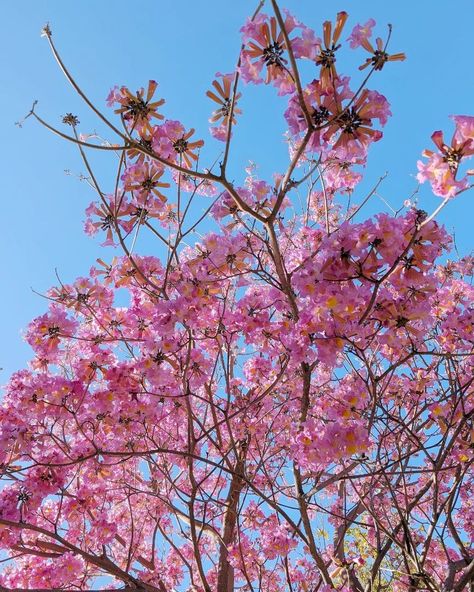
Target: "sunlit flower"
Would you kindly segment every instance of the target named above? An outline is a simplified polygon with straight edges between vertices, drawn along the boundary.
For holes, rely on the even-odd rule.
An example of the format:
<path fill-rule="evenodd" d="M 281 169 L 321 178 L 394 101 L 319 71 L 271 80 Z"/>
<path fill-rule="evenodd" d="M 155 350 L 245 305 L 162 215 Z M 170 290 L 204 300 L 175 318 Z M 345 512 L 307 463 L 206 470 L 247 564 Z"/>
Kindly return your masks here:
<path fill-rule="evenodd" d="M 244 47 L 241 54 L 240 72 L 244 81 L 258 84 L 262 82 L 266 84 L 272 83 L 279 88 L 279 94 L 285 94 L 294 90 L 293 79 L 287 67 L 288 61 L 285 55 L 287 48 L 283 33 L 279 28 L 276 18 L 261 14 L 253 20 L 249 20 L 242 28 Z M 291 16 L 287 15 L 285 21 L 286 31 L 288 35 L 297 24 Z M 260 77 L 264 67 L 266 71 L 265 78 Z"/>
<path fill-rule="evenodd" d="M 171 184 L 160 181 L 164 173 L 164 168 L 155 165 L 151 163 L 145 163 L 141 165 L 133 165 L 127 168 L 123 176 L 125 190 L 135 192 L 141 196 L 147 197 L 153 195 L 164 203 L 167 198 L 160 190 L 162 188 L 169 188 Z"/>
<path fill-rule="evenodd" d="M 277 21 L 275 17 L 270 17 L 269 22 L 266 20 L 253 30 L 253 38 L 249 40 L 248 44 L 244 50 L 243 55 L 250 58 L 251 61 L 259 63 L 260 68 L 265 64 L 267 71 L 265 83 L 269 83 L 272 80 L 280 77 L 282 73 L 286 68 L 287 61 L 283 56 L 286 46 L 282 31 L 278 29 Z"/>
<path fill-rule="evenodd" d="M 388 101 L 378 92 L 365 89 L 354 103 L 345 109 L 340 105 L 337 106 L 339 113 L 333 113 L 333 123 L 330 125 L 325 133 L 325 138 L 330 139 L 334 134 L 340 133 L 333 147 L 335 149 L 341 147 L 345 148 L 355 143 L 364 153 L 370 143 L 379 140 L 382 136 L 382 132 L 373 129 L 373 119 L 378 119 L 383 126 L 391 114 Z"/>
<path fill-rule="evenodd" d="M 217 79 L 212 82 L 212 85 L 216 92 L 209 90 L 205 94 L 220 106 L 212 113 L 212 117 L 208 120 L 212 123 L 215 123 L 222 119 L 222 124 L 227 125 L 229 118 L 231 109 L 232 97 L 232 87 L 236 76 L 233 73 L 224 75 L 220 74 L 216 75 L 221 78 L 221 82 Z M 236 122 L 234 116 L 242 111 L 235 106 L 242 93 L 235 94 L 232 121 L 234 125 Z"/>
<path fill-rule="evenodd" d="M 372 54 L 372 57 L 367 58 L 365 62 L 359 68 L 359 71 L 371 66 L 376 70 L 381 70 L 387 62 L 399 61 L 403 61 L 407 58 L 404 53 L 388 54 L 385 50 L 384 43 L 381 38 L 376 38 L 376 50 L 372 45 L 365 36 L 361 41 L 361 45 L 370 53 Z"/>
<path fill-rule="evenodd" d="M 474 133 L 472 133 L 474 118 L 465 116 L 453 116 L 456 123 L 456 130 L 451 141 L 451 146 L 444 143 L 443 131 L 435 131 L 431 137 L 439 152 L 427 149 L 421 154 L 429 160 L 425 163 L 419 160 L 417 166 L 419 171 L 417 178 L 421 183 L 429 181 L 435 194 L 444 197 L 452 197 L 468 186 L 467 177 L 456 179 L 460 163 L 465 158 L 474 154 Z M 467 171 L 467 174 L 472 174 L 472 171 Z"/>
<path fill-rule="evenodd" d="M 341 46 L 338 42 L 348 16 L 346 12 L 342 11 L 337 14 L 336 23 L 333 30 L 331 21 L 325 21 L 323 24 L 323 34 L 324 48 L 320 48 L 320 52 L 316 58 L 316 64 L 321 66 L 321 71 L 320 80 L 323 88 L 330 87 L 333 85 L 333 81 L 337 78 L 337 74 L 335 66 L 336 58 L 336 52 Z"/>
<path fill-rule="evenodd" d="M 176 155 L 176 160 L 190 169 L 193 161 L 197 161 L 198 157 L 196 151 L 204 145 L 203 139 L 193 142 L 189 140 L 195 131 L 193 127 L 187 132 L 182 124 L 177 121 L 167 121 L 163 126 L 163 131 L 167 138 L 171 143 L 172 149 Z"/>
<path fill-rule="evenodd" d="M 86 233 L 92 236 L 101 230 L 106 232 L 106 241 L 101 245 L 106 246 L 112 246 L 115 244 L 113 238 L 114 233 L 119 226 L 126 231 L 130 229 L 128 223 L 122 219 L 130 214 L 130 204 L 123 199 L 116 201 L 113 196 L 109 196 L 108 203 L 96 202 L 92 202 L 86 210 L 86 219 L 84 227 Z"/>
<path fill-rule="evenodd" d="M 119 89 L 113 89 L 109 95 L 107 101 L 110 106 L 118 102 L 121 106 L 114 111 L 119 114 L 128 122 L 131 127 L 135 127 L 138 125 L 143 125 L 148 126 L 151 119 L 155 118 L 160 120 L 164 117 L 157 111 L 160 106 L 164 104 L 164 98 L 157 101 L 151 101 L 157 87 L 157 81 L 150 80 L 148 86 L 146 97 L 144 88 L 140 89 L 133 95 L 128 88 L 124 86 Z"/>
<path fill-rule="evenodd" d="M 350 36 L 347 40 L 350 42 L 350 48 L 354 49 L 361 46 L 364 40 L 369 38 L 372 34 L 372 29 L 376 23 L 374 19 L 370 18 L 364 25 L 356 24 L 353 29 Z"/>
<path fill-rule="evenodd" d="M 141 164 L 146 160 L 150 158 L 150 157 L 139 149 L 142 148 L 148 152 L 153 153 L 153 139 L 155 134 L 155 130 L 159 127 L 157 125 L 152 127 L 144 127 L 139 130 L 139 138 L 137 142 L 138 146 L 136 147 L 131 147 L 127 152 L 128 158 L 133 159 L 137 158 L 136 163 Z"/>

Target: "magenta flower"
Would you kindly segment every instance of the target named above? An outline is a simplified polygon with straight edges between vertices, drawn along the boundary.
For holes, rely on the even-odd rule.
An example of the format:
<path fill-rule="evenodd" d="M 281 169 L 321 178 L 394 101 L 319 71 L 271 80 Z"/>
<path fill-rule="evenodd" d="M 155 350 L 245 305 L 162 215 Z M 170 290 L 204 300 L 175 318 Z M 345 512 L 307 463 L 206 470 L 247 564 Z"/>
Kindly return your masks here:
<path fill-rule="evenodd" d="M 348 39 L 350 42 L 350 47 L 354 49 L 364 44 L 372 34 L 372 29 L 376 24 L 375 20 L 371 18 L 363 25 L 359 24 L 355 25 Z"/>
<path fill-rule="evenodd" d="M 422 161 L 417 162 L 418 171 L 417 178 L 421 183 L 430 181 L 434 194 L 445 198 L 454 196 L 468 187 L 467 175 L 472 174 L 469 170 L 462 179 L 456 179 L 459 167 L 462 160 L 473 155 L 474 151 L 473 117 L 463 116 L 452 116 L 457 126 L 450 145 L 445 144 L 442 131 L 435 131 L 431 137 L 439 152 L 428 149 L 423 150 L 423 156 L 429 159 L 426 163 Z"/>
<path fill-rule="evenodd" d="M 167 120 L 159 129 L 159 133 L 154 137 L 153 146 L 154 150 L 165 158 L 171 158 L 179 164 L 191 169 L 193 162 L 197 161 L 198 157 L 196 152 L 204 145 L 203 140 L 192 141 L 190 140 L 195 131 L 192 127 L 188 132 L 179 121 Z"/>
<path fill-rule="evenodd" d="M 302 27 L 301 36 L 296 37 L 291 41 L 291 45 L 295 58 L 305 58 L 311 60 L 315 60 L 319 49 L 321 45 L 321 40 L 316 36 L 314 31 L 307 27 Z"/>
<path fill-rule="evenodd" d="M 218 107 L 212 114 L 209 120 L 212 123 L 219 123 L 219 125 L 210 128 L 210 132 L 213 137 L 221 141 L 227 141 L 228 127 L 232 104 L 232 97 L 235 78 L 235 73 L 225 74 L 221 74 L 217 73 L 216 76 L 222 80 L 215 80 L 211 83 L 215 90 L 207 90 L 206 95 L 217 104 Z M 236 124 L 235 116 L 243 112 L 236 106 L 239 99 L 242 93 L 236 93 L 234 99 L 234 103 L 232 111 L 232 125 Z"/>
<path fill-rule="evenodd" d="M 469 140 L 471 141 L 471 145 L 467 148 L 465 146 L 465 156 L 471 156 L 474 152 L 474 117 L 472 116 L 454 115 L 450 117 L 455 121 L 456 127 L 454 137 L 456 142 L 460 144 Z"/>
<path fill-rule="evenodd" d="M 37 354 L 50 360 L 56 356 L 60 342 L 62 338 L 69 338 L 74 335 L 77 325 L 76 321 L 70 319 L 64 311 L 57 307 L 53 306 L 48 313 L 41 316 L 36 319 L 30 325 L 26 337 L 27 342 L 29 343 Z"/>
<path fill-rule="evenodd" d="M 374 19 L 370 19 L 363 25 L 356 25 L 353 30 L 349 38 L 351 48 L 356 48 L 361 46 L 373 56 L 369 58 L 359 67 L 360 71 L 371 65 L 375 70 L 382 70 L 386 62 L 398 61 L 402 61 L 406 59 L 405 53 L 398 53 L 389 55 L 385 50 L 384 41 L 380 38 L 376 38 L 376 47 L 375 49 L 369 40 L 372 34 L 372 29 L 375 24 Z"/>
<path fill-rule="evenodd" d="M 163 115 L 158 112 L 158 108 L 165 103 L 164 98 L 157 101 L 152 101 L 152 99 L 157 87 L 157 82 L 150 79 L 147 90 L 146 97 L 144 88 L 139 89 L 135 94 L 131 93 L 129 89 L 124 86 L 119 89 L 116 87 L 112 89 L 107 98 L 107 105 L 112 106 L 118 102 L 119 106 L 114 112 L 121 115 L 127 123 L 129 127 L 135 128 L 141 126 L 149 127 L 151 119 L 163 119 Z"/>
<path fill-rule="evenodd" d="M 329 122 L 337 117 L 338 104 L 344 99 L 351 99 L 353 94 L 348 85 L 349 81 L 348 77 L 338 78 L 335 82 L 335 88 L 328 87 L 324 88 L 320 81 L 315 80 L 311 83 L 303 90 L 303 94 L 306 105 L 312 121 L 316 128 L 307 147 L 311 150 L 316 150 L 327 145 L 330 136 L 324 136 L 324 131 L 330 124 Z M 290 132 L 295 135 L 306 131 L 307 127 L 306 117 L 302 111 L 298 96 L 294 95 L 289 102 L 288 108 L 285 113 L 285 117 L 289 127 Z"/>
<path fill-rule="evenodd" d="M 258 83 L 264 82 L 267 84 L 271 82 L 278 86 L 286 79 L 292 79 L 287 67 L 288 61 L 284 55 L 287 48 L 282 31 L 279 28 L 275 17 L 269 17 L 264 14 L 260 14 L 253 21 L 249 21 L 242 28 L 244 47 L 241 54 L 241 64 L 240 71 L 244 81 Z M 260 75 L 263 68 L 266 68 L 266 75 L 264 80 Z M 291 27 L 288 23 L 287 33 L 291 33 Z"/>
<path fill-rule="evenodd" d="M 226 126 L 230 117 L 231 103 L 231 98 L 235 76 L 234 72 L 229 74 L 216 74 L 221 80 L 215 80 L 211 83 L 215 90 L 209 90 L 205 93 L 210 99 L 217 103 L 218 107 L 213 113 L 209 121 L 212 123 L 216 123 L 222 120 L 222 125 Z M 241 114 L 241 110 L 236 107 L 236 104 L 242 93 L 237 93 L 234 100 L 234 105 L 232 123 L 236 123 L 234 115 Z"/>
<path fill-rule="evenodd" d="M 101 245 L 106 246 L 114 246 L 115 244 L 113 236 L 115 231 L 120 228 L 126 232 L 130 231 L 130 224 L 123 218 L 128 218 L 130 211 L 130 204 L 123 198 L 116 200 L 112 195 L 108 197 L 108 203 L 92 202 L 86 209 L 86 220 L 84 224 L 84 228 L 86 233 L 92 236 L 101 230 L 106 232 L 106 241 Z"/>
<path fill-rule="evenodd" d="M 323 88 L 330 88 L 334 86 L 337 75 L 335 64 L 336 62 L 336 52 L 341 46 L 339 42 L 340 37 L 345 24 L 348 18 L 348 14 L 342 11 L 337 14 L 335 26 L 329 21 L 323 22 L 323 36 L 324 46 L 321 46 L 319 53 L 316 58 L 316 64 L 321 67 L 320 80 Z"/>
<path fill-rule="evenodd" d="M 156 197 L 164 204 L 168 198 L 159 190 L 163 188 L 169 188 L 171 185 L 160 180 L 164 173 L 164 168 L 153 163 L 145 163 L 141 165 L 137 163 L 128 167 L 122 177 L 125 190 L 146 198 L 150 195 Z"/>
<path fill-rule="evenodd" d="M 373 120 L 378 119 L 381 125 L 384 125 L 391 114 L 388 102 L 384 96 L 375 91 L 365 89 L 351 106 L 345 108 L 340 104 L 334 105 L 331 109 L 331 122 L 324 135 L 324 139 L 329 140 L 338 137 L 333 146 L 334 151 L 342 148 L 342 154 L 339 150 L 339 157 L 347 150 L 354 156 L 353 151 L 354 147 L 358 149 L 359 156 L 364 156 L 370 143 L 377 141 L 382 137 L 382 132 L 373 128 Z"/>
<path fill-rule="evenodd" d="M 175 170 L 171 172 L 172 177 L 176 184 L 180 186 L 181 190 L 191 193 L 195 193 L 199 195 L 210 197 L 216 195 L 218 190 L 215 184 L 206 179 L 196 179 L 188 174 L 179 172 Z"/>

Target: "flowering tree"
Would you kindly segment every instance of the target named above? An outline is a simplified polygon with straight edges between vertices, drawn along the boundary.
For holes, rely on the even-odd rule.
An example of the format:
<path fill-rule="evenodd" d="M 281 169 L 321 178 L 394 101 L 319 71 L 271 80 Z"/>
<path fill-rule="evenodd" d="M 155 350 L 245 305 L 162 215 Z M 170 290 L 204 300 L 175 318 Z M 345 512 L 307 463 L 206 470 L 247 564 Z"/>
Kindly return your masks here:
<path fill-rule="evenodd" d="M 104 235 L 105 245 L 119 245 L 123 254 L 93 266 L 89 276 L 49 290 L 50 310 L 30 323 L 26 336 L 35 353 L 30 368 L 12 376 L 0 409 L 0 544 L 8 559 L 0 576 L 0 589 L 89 590 L 93 588 L 170 592 L 174 590 L 300 592 L 411 590 L 443 592 L 473 589 L 473 381 L 473 258 L 438 262 L 452 240 L 434 218 L 439 210 L 470 187 L 463 162 L 474 153 L 474 116 L 453 116 L 455 131 L 449 144 L 438 130 L 418 166 L 420 182 L 428 181 L 442 202 L 432 214 L 416 209 L 408 200 L 396 215 L 381 214 L 361 222 L 360 211 L 376 189 L 361 198 L 356 191 L 372 143 L 378 141 L 390 113 L 388 99 L 369 87 L 378 72 L 406 56 L 389 52 L 390 28 L 385 38 L 372 39 L 373 20 L 354 27 L 347 40 L 350 48 L 364 51 L 355 82 L 336 68 L 348 15 L 344 12 L 322 26 L 322 36 L 271 1 L 268 15 L 259 6 L 242 28 L 242 46 L 235 70 L 216 76 L 207 94 L 213 105 L 210 133 L 223 143 L 223 153 L 212 166 L 201 166 L 203 141 L 182 122 L 165 118 L 164 99 L 156 99 L 157 82 L 134 92 L 123 86 L 112 89 L 106 101 L 115 113 L 107 116 L 88 99 L 62 62 L 48 26 L 43 32 L 69 82 L 111 133 L 107 143 L 78 133 L 79 118 L 67 113 L 63 132 L 43 120 L 33 107 L 28 115 L 78 146 L 97 199 L 87 208 L 86 233 Z M 250 166 L 240 187 L 227 177 L 234 127 L 239 121 L 242 83 L 273 85 L 285 108 L 289 164 L 268 183 Z M 99 183 L 87 156 L 91 150 L 107 151 L 118 163 L 114 182 L 105 190 Z M 136 253 L 137 235 L 147 232 L 156 238 L 164 253 L 161 258 Z M 198 244 L 187 245 L 196 228 L 202 230 Z M 358 197 L 360 205 L 344 205 L 351 194 Z"/>

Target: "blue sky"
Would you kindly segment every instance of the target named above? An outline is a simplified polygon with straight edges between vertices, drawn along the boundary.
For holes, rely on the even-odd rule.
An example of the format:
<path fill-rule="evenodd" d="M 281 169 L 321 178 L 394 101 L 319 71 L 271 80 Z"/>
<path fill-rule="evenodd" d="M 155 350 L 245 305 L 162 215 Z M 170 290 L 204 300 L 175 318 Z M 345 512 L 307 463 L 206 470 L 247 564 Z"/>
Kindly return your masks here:
<path fill-rule="evenodd" d="M 160 83 L 158 95 L 166 98 L 165 113 L 168 118 L 181 120 L 185 126 L 197 128 L 197 136 L 207 139 L 207 120 L 213 107 L 204 94 L 217 71 L 232 71 L 240 46 L 239 28 L 258 2 L 247 0 L 183 0 L 176 2 L 145 0 L 139 2 L 83 0 L 79 3 L 65 0 L 33 1 L 20 0 L 3 4 L 2 56 L 0 105 L 1 159 L 3 169 L 1 256 L 2 282 L 0 315 L 3 340 L 0 356 L 0 384 L 29 359 L 31 353 L 20 334 L 30 320 L 45 311 L 48 302 L 31 290 L 43 293 L 56 282 L 55 269 L 64 283 L 86 274 L 98 256 L 113 257 L 81 232 L 85 206 L 94 199 L 91 189 L 77 178 L 84 171 L 76 150 L 29 119 L 21 130 L 13 124 L 27 113 L 34 99 L 38 99 L 38 114 L 56 125 L 64 113 L 73 111 L 81 119 L 80 131 L 86 133 L 101 128 L 64 79 L 39 32 L 44 24 L 49 21 L 57 47 L 79 83 L 94 102 L 102 107 L 112 85 L 125 84 L 134 90 L 153 78 Z M 362 188 L 371 186 L 386 170 L 390 173 L 379 194 L 396 208 L 415 190 L 416 161 L 434 129 L 446 129 L 448 139 L 452 131 L 449 114 L 474 114 L 474 79 L 472 75 L 471 41 L 474 6 L 471 0 L 460 0 L 450 5 L 443 0 L 402 0 L 392 3 L 369 0 L 335 0 L 329 4 L 307 0 L 281 2 L 319 33 L 322 22 L 344 9 L 351 15 L 345 39 L 353 25 L 375 17 L 380 35 L 389 21 L 394 27 L 391 50 L 407 52 L 407 62 L 390 65 L 374 79 L 370 86 L 384 93 L 392 105 L 393 117 L 386 127 L 384 141 L 374 147 Z M 230 164 L 231 177 L 240 180 L 249 159 L 260 164 L 259 174 L 267 178 L 285 165 L 286 148 L 282 138 L 284 101 L 277 101 L 272 87 L 247 87 L 241 104 L 245 114 L 238 123 Z M 472 249 L 471 231 L 474 195 L 466 194 L 443 211 L 439 219 L 455 232 L 459 252 L 466 253 Z M 109 156 L 95 154 L 94 165 L 104 186 L 112 187 L 115 167 Z M 439 202 L 424 185 L 419 192 L 419 206 L 430 212 Z M 348 65 L 362 63 L 366 55 L 360 50 L 346 59 Z M 209 160 L 218 156 L 221 146 L 210 139 L 208 150 Z M 366 213 L 387 208 L 378 197 Z"/>

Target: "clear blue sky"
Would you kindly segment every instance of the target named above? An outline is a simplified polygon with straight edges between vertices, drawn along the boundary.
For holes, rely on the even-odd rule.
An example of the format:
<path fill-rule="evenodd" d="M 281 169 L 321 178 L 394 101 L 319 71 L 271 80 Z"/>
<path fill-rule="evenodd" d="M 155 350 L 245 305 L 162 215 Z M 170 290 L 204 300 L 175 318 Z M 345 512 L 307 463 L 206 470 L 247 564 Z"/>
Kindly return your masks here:
<path fill-rule="evenodd" d="M 75 149 L 30 120 L 19 130 L 13 123 L 27 113 L 34 99 L 39 99 L 38 112 L 55 124 L 69 110 L 80 116 L 80 132 L 90 132 L 98 125 L 63 78 L 39 32 L 48 21 L 61 54 L 84 89 L 98 105 L 102 105 L 111 85 L 128 84 L 133 90 L 153 78 L 160 82 L 159 95 L 166 98 L 166 116 L 197 128 L 199 137 L 206 138 L 207 122 L 212 105 L 204 95 L 216 71 L 232 71 L 240 46 L 239 28 L 258 2 L 249 0 L 183 0 L 179 1 L 69 0 L 18 0 L 2 4 L 0 107 L 2 182 L 2 227 L 0 252 L 2 273 L 1 308 L 0 384 L 5 382 L 12 371 L 23 366 L 30 357 L 29 347 L 22 341 L 21 332 L 30 320 L 45 311 L 48 303 L 30 289 L 43 293 L 56 282 L 55 268 L 65 283 L 85 274 L 103 250 L 82 233 L 83 210 L 93 198 L 91 190 L 74 176 L 84 170 Z M 366 188 L 388 169 L 389 176 L 380 193 L 392 205 L 399 206 L 415 187 L 416 161 L 434 129 L 445 128 L 451 134 L 450 114 L 474 114 L 474 84 L 472 56 L 473 1 L 418 0 L 391 2 L 368 0 L 336 0 L 326 3 L 310 0 L 290 0 L 285 6 L 319 32 L 322 22 L 341 10 L 349 11 L 351 17 L 345 38 L 354 24 L 375 17 L 381 34 L 389 21 L 394 27 L 391 50 L 407 52 L 408 61 L 387 67 L 370 86 L 386 94 L 392 106 L 393 117 L 386 128 L 385 140 L 375 147 L 366 174 Z M 275 102 L 272 88 L 250 88 L 241 104 L 245 113 L 238 125 L 232 157 L 232 173 L 238 181 L 249 158 L 261 164 L 260 174 L 267 176 L 283 167 L 286 151 L 281 136 L 284 126 L 280 113 L 283 103 Z M 466 194 L 443 211 L 440 220 L 455 231 L 459 250 L 464 254 L 472 248 L 471 235 L 474 195 Z M 113 163 L 103 154 L 94 159 L 102 182 L 112 188 Z M 429 187 L 421 187 L 419 205 L 430 212 L 440 201 L 429 194 Z M 220 145 L 211 144 L 208 154 L 218 156 Z M 381 201 L 375 201 L 371 210 L 386 208 Z M 364 52 L 359 49 L 354 59 L 361 62 Z"/>

